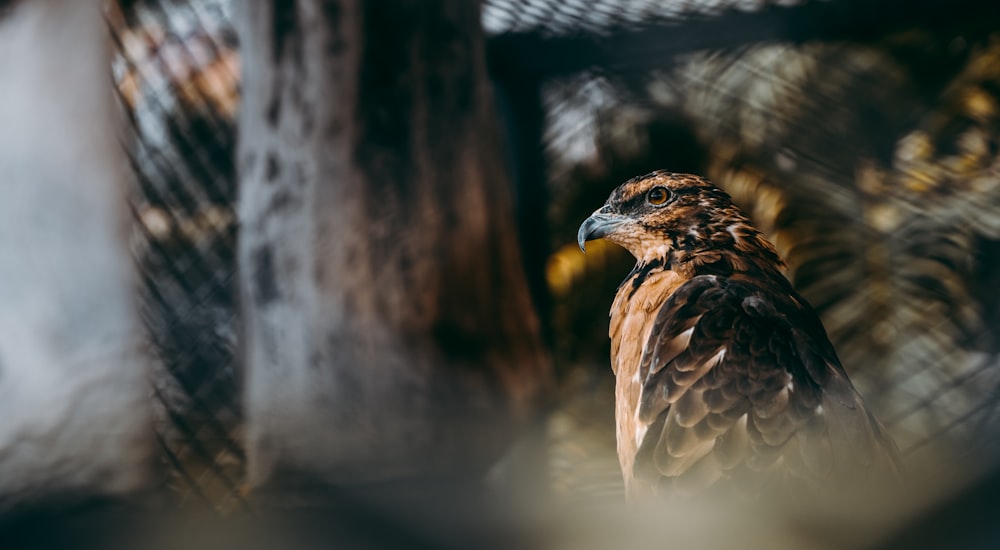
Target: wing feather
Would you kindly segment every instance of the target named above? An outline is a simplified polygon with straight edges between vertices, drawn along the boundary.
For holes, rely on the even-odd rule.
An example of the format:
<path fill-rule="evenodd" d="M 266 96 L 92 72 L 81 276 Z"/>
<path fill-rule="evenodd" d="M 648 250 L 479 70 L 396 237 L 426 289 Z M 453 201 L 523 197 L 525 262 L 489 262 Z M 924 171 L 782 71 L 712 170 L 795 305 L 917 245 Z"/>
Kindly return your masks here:
<path fill-rule="evenodd" d="M 704 391 L 699 389 L 692 388 L 683 393 L 673 405 L 673 409 L 674 417 L 678 425 L 683 428 L 691 428 L 699 424 L 710 411 L 708 405 L 703 396 Z"/>
<path fill-rule="evenodd" d="M 748 471 L 769 473 L 776 479 L 792 477 L 801 481 L 834 480 L 839 476 L 882 464 L 895 471 L 895 451 L 847 378 L 817 316 L 785 281 L 762 281 L 743 276 L 700 275 L 681 285 L 661 307 L 648 339 L 639 372 L 643 378 L 638 419 L 649 426 L 637 454 L 634 469 L 636 478 L 677 485 L 716 483 Z"/>
<path fill-rule="evenodd" d="M 743 415 L 729 426 L 729 428 L 717 436 L 714 443 L 713 454 L 721 470 L 731 470 L 744 461 L 750 450 L 750 443 L 747 431 L 747 416 Z"/>

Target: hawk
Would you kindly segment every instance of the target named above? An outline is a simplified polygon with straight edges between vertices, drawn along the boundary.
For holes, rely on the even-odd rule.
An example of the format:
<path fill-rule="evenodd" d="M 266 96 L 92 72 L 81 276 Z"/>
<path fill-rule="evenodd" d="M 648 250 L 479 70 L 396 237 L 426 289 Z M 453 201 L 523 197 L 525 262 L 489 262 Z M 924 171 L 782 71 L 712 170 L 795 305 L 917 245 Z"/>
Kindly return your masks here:
<path fill-rule="evenodd" d="M 878 478 L 895 477 L 898 470 L 895 446 L 866 407 L 844 371 L 816 313 L 794 289 L 783 274 L 784 264 L 772 244 L 764 239 L 726 193 L 701 177 L 660 171 L 626 181 L 580 227 L 577 238 L 582 251 L 586 241 L 603 237 L 626 248 L 638 261 L 618 290 L 610 314 L 611 359 L 616 378 L 616 415 L 618 455 L 629 499 L 648 494 L 679 494 L 729 486 L 752 496 L 773 490 L 814 491 L 847 485 L 861 485 Z"/>

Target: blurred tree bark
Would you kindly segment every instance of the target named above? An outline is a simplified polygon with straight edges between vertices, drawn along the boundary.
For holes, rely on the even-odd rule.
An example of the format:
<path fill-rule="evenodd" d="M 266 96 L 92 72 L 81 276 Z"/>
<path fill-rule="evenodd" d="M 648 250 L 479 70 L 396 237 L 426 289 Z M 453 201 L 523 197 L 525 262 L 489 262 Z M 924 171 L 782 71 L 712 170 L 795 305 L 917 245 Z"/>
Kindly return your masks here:
<path fill-rule="evenodd" d="M 239 257 L 246 344 L 249 475 L 252 486 L 273 485 L 285 475 L 304 475 L 334 483 L 364 483 L 399 479 L 480 476 L 508 442 L 516 426 L 530 417 L 549 381 L 550 369 L 522 270 L 510 197 L 486 72 L 478 3 L 461 0 L 372 2 L 305 0 L 294 2 L 249 3 L 237 14 L 244 72 L 239 151 L 241 231 Z"/>

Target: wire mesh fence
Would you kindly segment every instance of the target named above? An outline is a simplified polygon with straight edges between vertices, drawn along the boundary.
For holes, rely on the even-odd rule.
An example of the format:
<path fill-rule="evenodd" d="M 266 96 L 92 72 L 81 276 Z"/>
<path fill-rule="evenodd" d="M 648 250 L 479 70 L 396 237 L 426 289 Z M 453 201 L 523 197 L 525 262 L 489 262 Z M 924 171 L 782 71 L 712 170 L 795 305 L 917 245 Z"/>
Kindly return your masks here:
<path fill-rule="evenodd" d="M 853 380 L 907 455 L 957 453 L 989 466 L 997 454 L 1000 337 L 995 333 L 1000 307 L 991 290 L 1000 277 L 1000 51 L 997 35 L 973 3 L 933 32 L 913 22 L 930 16 L 923 2 L 904 14 L 897 3 L 816 2 L 575 2 L 491 0 L 484 5 L 483 24 L 489 35 L 492 59 L 505 62 L 503 78 L 533 81 L 543 113 L 549 243 L 547 271 L 554 353 L 564 368 L 564 406 L 551 419 L 554 490 L 577 495 L 617 484 L 606 340 L 607 309 L 616 283 L 629 270 L 626 256 L 609 248 L 583 258 L 573 244 L 576 226 L 621 180 L 658 168 L 704 172 L 732 193 L 787 258 L 794 283 L 817 308 Z M 184 502 L 201 502 L 222 513 L 244 506 L 234 250 L 237 236 L 233 148 L 239 91 L 239 59 L 228 1 L 125 1 L 109 18 L 117 53 L 112 70 L 132 128 L 128 145 L 135 171 L 136 256 L 143 273 L 144 314 L 159 364 L 153 384 L 159 417 L 157 428 L 171 490 Z M 757 13 L 761 26 L 725 36 L 718 50 L 679 42 L 695 28 L 725 17 L 727 28 Z M 774 22 L 829 13 L 780 11 L 815 7 L 868 22 L 857 38 L 820 23 L 786 30 Z M 537 48 L 531 57 L 522 56 L 525 43 Z"/>
<path fill-rule="evenodd" d="M 109 18 L 117 54 L 112 68 L 130 125 L 128 149 L 136 177 L 132 204 L 136 219 L 135 254 L 141 273 L 142 310 L 156 359 L 152 384 L 156 417 L 157 439 L 167 466 L 169 486 L 182 502 L 196 500 L 222 512 L 240 506 L 244 469 L 238 375 L 235 264 L 236 237 L 234 148 L 239 69 L 227 2 L 138 2 L 125 6 Z"/>

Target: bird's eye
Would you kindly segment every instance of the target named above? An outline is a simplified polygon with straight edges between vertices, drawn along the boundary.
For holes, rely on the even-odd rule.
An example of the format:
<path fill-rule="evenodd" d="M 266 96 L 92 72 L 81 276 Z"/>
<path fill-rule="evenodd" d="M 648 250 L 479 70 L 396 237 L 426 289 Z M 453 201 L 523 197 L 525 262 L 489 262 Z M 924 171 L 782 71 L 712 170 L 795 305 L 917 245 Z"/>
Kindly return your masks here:
<path fill-rule="evenodd" d="M 662 205 L 668 201 L 669 193 L 667 189 L 663 187 L 655 187 L 647 192 L 647 200 L 649 204 L 656 206 Z"/>

